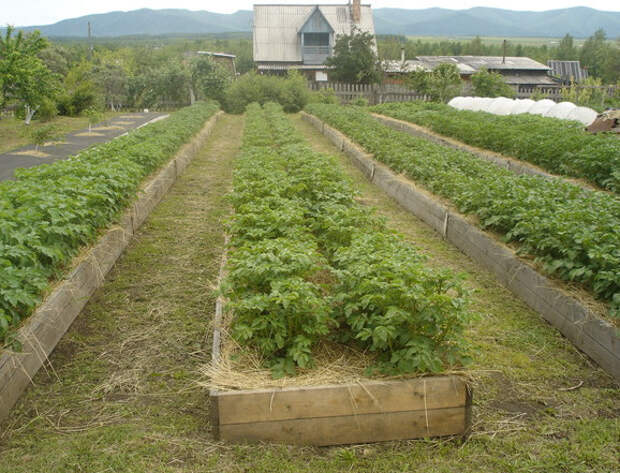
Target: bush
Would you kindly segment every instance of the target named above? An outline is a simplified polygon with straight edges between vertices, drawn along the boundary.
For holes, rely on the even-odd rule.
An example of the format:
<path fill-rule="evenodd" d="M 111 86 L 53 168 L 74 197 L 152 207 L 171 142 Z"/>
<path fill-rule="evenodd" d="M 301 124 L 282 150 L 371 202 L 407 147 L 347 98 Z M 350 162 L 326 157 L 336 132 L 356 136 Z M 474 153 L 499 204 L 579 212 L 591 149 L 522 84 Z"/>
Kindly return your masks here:
<path fill-rule="evenodd" d="M 315 103 L 334 104 L 339 104 L 340 102 L 333 89 L 331 88 L 325 88 L 318 91 L 311 93 L 311 96 L 309 102 Z"/>
<path fill-rule="evenodd" d="M 43 100 L 35 116 L 37 117 L 42 121 L 49 121 L 58 115 L 58 110 L 55 102 L 51 99 L 46 97 Z"/>
<path fill-rule="evenodd" d="M 97 93 L 93 85 L 89 82 L 85 82 L 80 84 L 74 89 L 61 96 L 58 101 L 58 111 L 60 115 L 69 116 L 78 116 L 84 111 L 89 108 L 96 107 L 101 99 Z"/>
<path fill-rule="evenodd" d="M 357 106 L 362 106 L 360 107 L 368 106 L 369 103 L 368 100 L 362 97 L 360 97 L 351 102 L 352 105 Z"/>
<path fill-rule="evenodd" d="M 484 68 L 473 74 L 471 79 L 474 95 L 482 97 L 506 97 L 511 98 L 515 97 L 515 90 L 505 82 L 501 74 L 489 71 Z"/>
<path fill-rule="evenodd" d="M 281 104 L 285 111 L 290 113 L 299 111 L 310 101 L 310 92 L 307 87 L 304 77 L 296 71 L 290 71 L 287 78 L 267 75 L 259 75 L 252 72 L 241 77 L 228 88 L 224 96 L 223 107 L 228 113 L 242 114 L 248 104 L 256 102 L 262 105 L 269 102 L 276 102 Z"/>

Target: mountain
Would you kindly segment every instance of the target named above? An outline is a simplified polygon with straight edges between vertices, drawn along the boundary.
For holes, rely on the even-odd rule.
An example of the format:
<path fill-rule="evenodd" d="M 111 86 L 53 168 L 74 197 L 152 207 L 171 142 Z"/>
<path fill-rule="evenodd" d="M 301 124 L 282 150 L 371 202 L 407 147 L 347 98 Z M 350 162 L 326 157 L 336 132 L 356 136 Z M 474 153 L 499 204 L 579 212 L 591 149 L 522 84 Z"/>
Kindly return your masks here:
<path fill-rule="evenodd" d="M 605 30 L 609 38 L 620 37 L 620 12 L 605 12 L 586 7 L 578 7 L 540 12 L 522 11 L 515 11 L 482 7 L 477 7 L 466 10 L 449 10 L 436 8 L 421 10 L 389 9 L 378 9 L 374 11 L 375 29 L 378 34 L 398 34 L 424 36 L 468 36 L 479 35 L 484 36 L 529 37 L 560 37 L 568 33 L 575 37 L 589 37 L 600 27 Z"/>
<path fill-rule="evenodd" d="M 436 8 L 416 10 L 385 8 L 373 10 L 376 33 L 427 36 L 471 36 L 475 35 L 513 37 L 560 37 L 568 33 L 575 37 L 588 37 L 602 27 L 610 38 L 620 37 L 620 12 L 605 12 L 586 7 L 578 7 L 540 12 L 516 11 L 482 7 L 463 10 L 455 10 Z M 99 37 L 138 35 L 192 34 L 247 32 L 252 30 L 252 11 L 241 10 L 231 14 L 225 14 L 177 9 L 154 10 L 141 9 L 127 12 L 118 11 L 69 19 L 50 25 L 19 27 L 23 31 L 40 30 L 44 36 L 57 37 L 83 37 L 87 35 L 87 23 L 91 23 L 93 35 Z"/>

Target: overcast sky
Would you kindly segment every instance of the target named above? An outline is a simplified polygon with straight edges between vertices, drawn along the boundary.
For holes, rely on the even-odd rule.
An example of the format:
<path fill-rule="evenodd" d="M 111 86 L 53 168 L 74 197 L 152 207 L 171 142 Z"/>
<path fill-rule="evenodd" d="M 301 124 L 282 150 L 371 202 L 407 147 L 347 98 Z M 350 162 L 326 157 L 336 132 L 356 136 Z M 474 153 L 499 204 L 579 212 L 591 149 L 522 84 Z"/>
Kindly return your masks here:
<path fill-rule="evenodd" d="M 0 25 L 12 24 L 18 26 L 41 25 L 54 23 L 63 19 L 73 18 L 90 14 L 120 10 L 125 11 L 143 8 L 159 9 L 170 8 L 181 8 L 193 10 L 204 10 L 223 13 L 231 13 L 241 9 L 252 9 L 253 3 L 305 3 L 309 4 L 332 3 L 347 3 L 347 0 L 315 1 L 294 0 L 254 1 L 249 0 L 108 0 L 97 2 L 82 0 L 0 0 Z M 361 0 L 364 4 L 369 3 L 375 8 L 393 7 L 397 8 L 418 9 L 434 7 L 453 9 L 463 9 L 479 6 L 502 8 L 508 8 L 507 2 L 498 0 L 418 0 L 414 1 L 400 0 L 383 0 L 367 1 Z M 539 11 L 580 6 L 584 6 L 607 11 L 620 11 L 620 2 L 616 0 L 521 0 L 515 9 Z"/>

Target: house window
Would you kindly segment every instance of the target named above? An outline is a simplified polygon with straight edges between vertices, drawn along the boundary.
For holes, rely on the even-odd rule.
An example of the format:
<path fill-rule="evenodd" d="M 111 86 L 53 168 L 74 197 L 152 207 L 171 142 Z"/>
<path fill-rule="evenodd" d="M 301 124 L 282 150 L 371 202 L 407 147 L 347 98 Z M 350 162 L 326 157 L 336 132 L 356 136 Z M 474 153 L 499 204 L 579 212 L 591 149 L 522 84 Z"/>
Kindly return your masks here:
<path fill-rule="evenodd" d="M 304 46 L 329 46 L 329 33 L 304 33 Z"/>

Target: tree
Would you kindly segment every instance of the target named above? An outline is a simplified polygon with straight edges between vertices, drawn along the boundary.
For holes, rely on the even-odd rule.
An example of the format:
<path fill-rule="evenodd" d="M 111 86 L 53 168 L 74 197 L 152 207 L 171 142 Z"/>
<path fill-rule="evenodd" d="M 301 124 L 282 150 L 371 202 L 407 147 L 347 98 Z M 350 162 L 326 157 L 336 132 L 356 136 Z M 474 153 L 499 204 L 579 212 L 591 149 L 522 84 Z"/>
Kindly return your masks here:
<path fill-rule="evenodd" d="M 350 35 L 342 35 L 338 36 L 335 43 L 333 56 L 327 58 L 325 64 L 333 68 L 330 72 L 330 76 L 337 81 L 348 83 L 363 84 L 368 84 L 379 83 L 382 79 L 382 73 L 374 47 L 374 39 L 373 35 L 367 32 L 362 32 L 358 29 L 354 27 Z"/>
<path fill-rule="evenodd" d="M 431 97 L 431 100 L 436 101 L 446 102 L 460 93 L 462 88 L 462 84 L 458 68 L 453 64 L 445 64 L 438 65 L 432 72 L 422 71 L 415 71 L 409 77 L 409 83 L 415 90 Z"/>
<path fill-rule="evenodd" d="M 8 26 L 4 37 L 0 37 L 0 75 L 3 79 L 1 84 L 0 97 L 0 107 L 4 106 L 8 100 L 15 100 L 22 103 L 25 109 L 25 123 L 30 124 L 32 118 L 43 102 L 53 97 L 57 91 L 57 77 L 52 73 L 37 55 L 48 46 L 47 41 L 37 31 L 25 37 L 21 31 L 13 38 L 14 27 Z"/>
<path fill-rule="evenodd" d="M 92 73 L 96 83 L 100 86 L 105 102 L 106 106 L 109 106 L 111 111 L 115 111 L 121 107 L 125 101 L 127 97 L 128 78 L 125 70 L 121 65 L 110 63 L 103 63 L 92 68 Z"/>
<path fill-rule="evenodd" d="M 494 72 L 489 72 L 487 69 L 483 68 L 471 76 L 471 80 L 473 88 L 474 95 L 482 97 L 509 97 L 511 98 L 515 96 L 515 90 L 507 84 L 501 74 Z"/>
<path fill-rule="evenodd" d="M 198 98 L 209 98 L 221 101 L 223 98 L 225 90 L 231 81 L 231 74 L 222 67 L 217 64 L 212 58 L 205 56 L 199 56 L 190 63 L 190 84 L 191 82 L 190 94 L 192 98 L 191 103 L 198 95 Z"/>
<path fill-rule="evenodd" d="M 578 57 L 577 50 L 574 45 L 573 39 L 571 35 L 567 33 L 563 38 L 559 44 L 556 56 L 558 60 L 574 60 Z"/>

